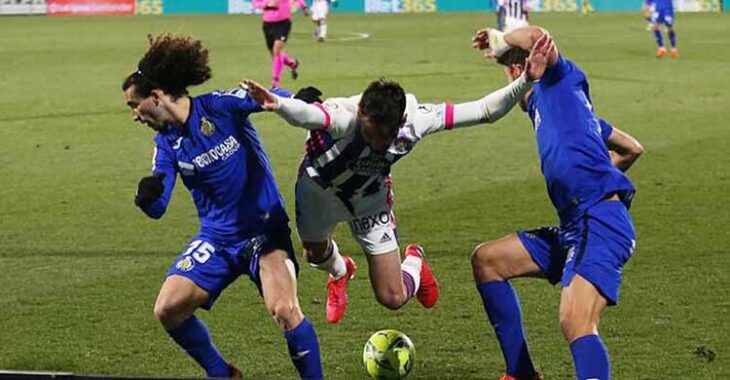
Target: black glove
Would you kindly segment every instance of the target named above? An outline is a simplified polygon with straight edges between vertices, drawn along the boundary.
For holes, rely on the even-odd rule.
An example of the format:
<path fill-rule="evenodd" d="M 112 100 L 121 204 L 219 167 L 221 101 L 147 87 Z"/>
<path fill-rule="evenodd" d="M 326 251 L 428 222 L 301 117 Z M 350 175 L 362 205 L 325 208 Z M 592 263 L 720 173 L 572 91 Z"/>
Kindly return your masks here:
<path fill-rule="evenodd" d="M 145 177 L 140 180 L 135 197 L 135 205 L 141 208 L 147 207 L 161 196 L 164 191 L 164 185 L 162 181 L 165 177 L 165 173 L 156 173 L 151 176 Z"/>
<path fill-rule="evenodd" d="M 300 89 L 294 96 L 294 98 L 299 99 L 307 103 L 316 103 L 314 102 L 322 103 L 322 99 L 319 97 L 323 94 L 318 88 L 311 86 Z"/>

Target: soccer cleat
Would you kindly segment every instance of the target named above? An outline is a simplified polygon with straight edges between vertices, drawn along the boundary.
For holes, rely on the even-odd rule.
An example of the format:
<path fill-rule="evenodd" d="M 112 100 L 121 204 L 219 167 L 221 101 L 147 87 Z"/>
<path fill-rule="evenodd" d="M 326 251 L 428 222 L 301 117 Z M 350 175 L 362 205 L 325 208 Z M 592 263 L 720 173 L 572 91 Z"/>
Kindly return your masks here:
<path fill-rule="evenodd" d="M 661 47 L 657 49 L 656 56 L 658 58 L 663 58 L 666 54 L 666 49 L 663 47 Z"/>
<path fill-rule="evenodd" d="M 415 244 L 411 244 L 406 247 L 405 256 L 414 256 L 420 258 L 422 263 L 420 275 L 420 285 L 416 295 L 417 300 L 426 308 L 432 308 L 436 303 L 439 297 L 440 292 L 438 283 L 433 273 L 425 260 L 424 249 L 419 245 Z"/>
<path fill-rule="evenodd" d="M 235 380 L 240 380 L 243 378 L 242 373 L 239 369 L 234 366 L 230 364 L 229 365 L 230 379 Z"/>
<path fill-rule="evenodd" d="M 300 64 L 299 60 L 295 58 L 295 63 L 291 70 L 292 79 L 295 80 L 299 77 L 298 70 Z"/>
<path fill-rule="evenodd" d="M 679 52 L 677 48 L 673 48 L 670 50 L 670 54 L 672 58 L 678 58 L 679 56 Z"/>
<path fill-rule="evenodd" d="M 326 318 L 329 323 L 338 323 L 344 315 L 347 305 L 347 286 L 350 279 L 354 278 L 357 267 L 353 259 L 349 256 L 343 256 L 346 268 L 346 273 L 340 279 L 335 279 L 330 275 L 327 283 L 328 295 L 326 305 Z"/>

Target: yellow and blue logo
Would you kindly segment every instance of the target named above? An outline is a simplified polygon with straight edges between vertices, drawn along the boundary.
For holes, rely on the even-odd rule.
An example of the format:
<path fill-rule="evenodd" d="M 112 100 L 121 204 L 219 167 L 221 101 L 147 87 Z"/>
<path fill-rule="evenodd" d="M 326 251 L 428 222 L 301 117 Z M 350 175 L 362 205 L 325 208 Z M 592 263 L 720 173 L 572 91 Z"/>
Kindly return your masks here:
<path fill-rule="evenodd" d="M 188 272 L 193 269 L 193 268 L 195 264 L 191 257 L 187 256 L 177 262 L 176 267 L 179 270 L 184 272 Z"/>

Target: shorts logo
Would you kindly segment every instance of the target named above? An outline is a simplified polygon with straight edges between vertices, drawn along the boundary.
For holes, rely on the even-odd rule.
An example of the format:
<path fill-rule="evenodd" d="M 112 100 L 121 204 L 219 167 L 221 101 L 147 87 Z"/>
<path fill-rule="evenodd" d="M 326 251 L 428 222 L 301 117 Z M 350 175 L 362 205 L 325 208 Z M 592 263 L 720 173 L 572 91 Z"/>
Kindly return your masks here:
<path fill-rule="evenodd" d="M 388 233 L 386 231 L 380 240 L 380 244 L 392 241 L 392 239 Z"/>
<path fill-rule="evenodd" d="M 350 222 L 352 230 L 358 233 L 366 232 L 374 229 L 381 226 L 388 226 L 391 221 L 391 217 L 390 212 L 383 211 L 378 214 L 375 214 L 356 219 Z"/>
<path fill-rule="evenodd" d="M 179 270 L 183 272 L 188 272 L 194 268 L 195 264 L 194 262 L 190 256 L 187 256 L 177 262 L 176 267 Z"/>

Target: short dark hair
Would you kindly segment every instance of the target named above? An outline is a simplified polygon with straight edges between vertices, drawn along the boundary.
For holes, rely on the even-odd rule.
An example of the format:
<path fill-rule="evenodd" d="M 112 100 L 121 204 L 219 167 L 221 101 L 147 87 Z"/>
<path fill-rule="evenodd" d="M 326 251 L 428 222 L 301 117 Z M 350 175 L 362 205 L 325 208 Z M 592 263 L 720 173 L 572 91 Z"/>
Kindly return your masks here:
<path fill-rule="evenodd" d="M 122 85 L 122 90 L 125 91 L 134 84 L 136 93 L 144 97 L 149 96 L 154 89 L 160 89 L 174 97 L 179 97 L 187 94 L 187 87 L 201 84 L 211 78 L 211 70 L 208 63 L 208 50 L 203 47 L 201 41 L 189 37 L 185 37 L 168 34 L 161 34 L 154 37 L 148 35 L 150 45 L 146 53 L 139 62 L 136 70 L 126 77 Z"/>
<path fill-rule="evenodd" d="M 359 105 L 360 112 L 378 127 L 381 135 L 395 138 L 402 121 L 406 106 L 406 97 L 403 88 L 396 82 L 384 78 L 380 78 L 370 84 L 363 93 Z"/>
<path fill-rule="evenodd" d="M 512 47 L 500 56 L 497 60 L 498 63 L 505 66 L 508 66 L 512 64 L 518 64 L 525 65 L 526 61 L 529 56 L 529 51 L 516 47 Z"/>

